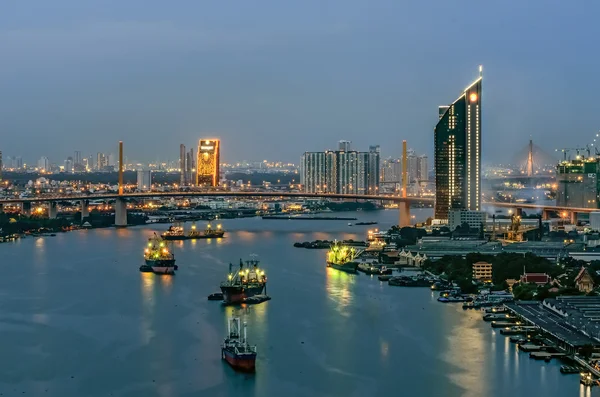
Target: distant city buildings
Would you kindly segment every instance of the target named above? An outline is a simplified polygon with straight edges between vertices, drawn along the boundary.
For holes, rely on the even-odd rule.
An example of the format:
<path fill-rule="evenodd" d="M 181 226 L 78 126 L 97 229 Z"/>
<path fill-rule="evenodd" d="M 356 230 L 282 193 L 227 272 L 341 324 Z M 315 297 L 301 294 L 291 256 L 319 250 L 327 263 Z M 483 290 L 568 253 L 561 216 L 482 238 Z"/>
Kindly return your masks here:
<path fill-rule="evenodd" d="M 439 120 L 434 130 L 434 139 L 436 196 L 434 218 L 443 220 L 448 218 L 451 209 L 464 209 L 476 211 L 480 211 L 481 197 L 481 106 L 482 77 L 480 68 L 480 77 L 470 84 L 463 92 L 451 105 L 439 107 Z"/>
<path fill-rule="evenodd" d="M 42 156 L 38 161 L 37 166 L 38 170 L 44 172 L 50 172 L 51 168 L 51 166 L 50 162 L 48 158 L 44 156 Z"/>
<path fill-rule="evenodd" d="M 201 139 L 198 144 L 197 159 L 196 165 L 197 169 L 196 176 L 196 184 L 199 186 L 218 186 L 220 179 L 220 141 L 217 139 Z"/>
<path fill-rule="evenodd" d="M 152 185 L 151 177 L 151 173 L 153 173 L 149 170 L 138 170 L 137 173 L 137 187 L 138 191 L 143 191 L 150 190 Z"/>
<path fill-rule="evenodd" d="M 318 152 L 305 152 L 302 156 L 300 168 L 300 178 L 305 192 L 310 193 L 366 194 L 378 194 L 380 174 L 380 153 L 379 146 L 371 146 L 368 152 L 361 152 L 345 149 L 351 149 L 349 141 L 339 141 L 339 148 L 345 150 Z"/>
<path fill-rule="evenodd" d="M 73 173 L 74 171 L 74 162 L 72 157 L 68 157 L 64 162 L 64 172 L 69 173 Z"/>

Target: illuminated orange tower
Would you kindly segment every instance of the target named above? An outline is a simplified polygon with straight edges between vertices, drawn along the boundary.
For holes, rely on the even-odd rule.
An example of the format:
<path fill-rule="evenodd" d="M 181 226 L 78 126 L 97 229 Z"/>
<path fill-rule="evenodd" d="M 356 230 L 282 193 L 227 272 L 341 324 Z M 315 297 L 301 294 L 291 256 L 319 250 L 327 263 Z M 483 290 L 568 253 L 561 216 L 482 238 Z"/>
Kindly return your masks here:
<path fill-rule="evenodd" d="M 197 186 L 218 186 L 220 178 L 219 165 L 220 167 L 220 140 L 216 139 L 201 139 L 198 144 L 197 157 L 197 162 L 196 166 L 197 170 L 196 176 Z"/>

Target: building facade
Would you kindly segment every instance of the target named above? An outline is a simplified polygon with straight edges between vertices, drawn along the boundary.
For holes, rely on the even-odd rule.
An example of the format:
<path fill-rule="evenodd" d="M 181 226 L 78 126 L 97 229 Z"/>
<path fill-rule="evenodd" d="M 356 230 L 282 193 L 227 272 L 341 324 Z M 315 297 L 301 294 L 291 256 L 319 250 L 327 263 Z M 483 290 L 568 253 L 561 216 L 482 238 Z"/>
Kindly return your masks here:
<path fill-rule="evenodd" d="M 463 92 L 450 106 L 439 107 L 440 118 L 434 130 L 436 199 L 434 215 L 436 219 L 447 219 L 451 209 L 464 209 L 479 211 L 481 203 L 481 106 L 482 78 L 480 69 L 480 77 L 466 88 Z"/>
<path fill-rule="evenodd" d="M 560 162 L 557 167 L 557 193 L 556 204 L 559 206 L 565 206 L 583 208 L 599 208 L 598 204 L 600 197 L 599 183 L 600 164 L 598 159 L 594 158 L 577 158 L 574 160 Z"/>
<path fill-rule="evenodd" d="M 300 166 L 301 180 L 305 192 L 310 193 L 366 194 L 377 194 L 379 190 L 380 166 L 380 155 L 378 146 L 372 146 L 369 152 L 343 151 L 305 152 L 302 157 Z"/>
<path fill-rule="evenodd" d="M 484 282 L 492 282 L 492 264 L 485 262 L 481 261 L 479 262 L 473 263 L 472 268 L 473 273 L 472 278 L 479 281 Z"/>
<path fill-rule="evenodd" d="M 198 146 L 196 167 L 196 181 L 198 186 L 211 186 L 213 187 L 218 186 L 220 178 L 220 141 L 217 139 L 200 139 Z"/>
<path fill-rule="evenodd" d="M 152 182 L 151 181 L 151 171 L 149 170 L 138 170 L 137 173 L 137 187 L 138 191 L 146 191 L 151 189 Z"/>
<path fill-rule="evenodd" d="M 448 220 L 448 225 L 451 230 L 455 230 L 457 226 L 462 226 L 464 223 L 468 224 L 471 229 L 480 229 L 486 225 L 487 219 L 487 213 L 484 211 L 476 211 L 461 209 L 451 209 L 449 213 Z"/>

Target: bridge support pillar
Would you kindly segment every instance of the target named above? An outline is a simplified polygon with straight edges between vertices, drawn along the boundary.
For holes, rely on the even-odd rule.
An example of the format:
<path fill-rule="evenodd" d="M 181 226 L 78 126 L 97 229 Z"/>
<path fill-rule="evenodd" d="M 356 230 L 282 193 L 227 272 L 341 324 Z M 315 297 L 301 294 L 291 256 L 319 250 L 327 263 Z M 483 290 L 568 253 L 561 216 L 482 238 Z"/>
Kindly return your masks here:
<path fill-rule="evenodd" d="M 84 218 L 89 217 L 89 201 L 87 200 L 82 200 L 80 201 L 81 213 L 81 220 L 82 222 Z"/>
<path fill-rule="evenodd" d="M 550 214 L 548 210 L 544 209 L 542 211 L 542 220 L 549 220 L 550 218 Z"/>
<path fill-rule="evenodd" d="M 522 217 L 522 208 L 517 207 L 515 210 L 515 214 L 520 217 Z"/>
<path fill-rule="evenodd" d="M 48 213 L 49 220 L 50 219 L 56 219 L 58 214 L 57 203 L 52 201 L 53 202 L 49 202 Z"/>
<path fill-rule="evenodd" d="M 578 220 L 577 213 L 573 211 L 573 212 L 570 213 L 570 222 L 572 225 L 576 225 Z"/>
<path fill-rule="evenodd" d="M 115 226 L 118 227 L 126 227 L 127 225 L 127 208 L 125 199 L 117 198 L 115 202 Z"/>
<path fill-rule="evenodd" d="M 31 216 L 31 203 L 29 202 L 22 202 L 21 205 L 21 215 L 27 216 Z"/>
<path fill-rule="evenodd" d="M 400 202 L 398 203 L 399 215 L 399 227 L 411 226 L 410 204 L 406 202 Z"/>

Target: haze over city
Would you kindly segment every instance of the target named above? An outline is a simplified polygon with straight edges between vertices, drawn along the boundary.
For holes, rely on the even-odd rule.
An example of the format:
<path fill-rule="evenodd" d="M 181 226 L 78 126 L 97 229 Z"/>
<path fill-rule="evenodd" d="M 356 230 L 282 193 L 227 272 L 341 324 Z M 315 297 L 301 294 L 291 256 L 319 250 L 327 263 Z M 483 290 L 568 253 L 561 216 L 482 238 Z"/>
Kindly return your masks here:
<path fill-rule="evenodd" d="M 402 138 L 418 151 L 432 155 L 437 106 L 452 102 L 466 85 L 476 77 L 478 64 L 484 64 L 485 86 L 482 134 L 484 162 L 502 161 L 501 153 L 525 146 L 529 135 L 548 152 L 558 147 L 589 143 L 600 127 L 595 113 L 599 55 L 594 51 L 598 28 L 595 19 L 600 7 L 596 2 L 527 1 L 484 3 L 476 1 L 454 2 L 345 1 L 284 3 L 276 1 L 230 3 L 183 1 L 166 8 L 163 2 L 145 0 L 94 2 L 58 0 L 26 2 L 10 1 L 0 14 L 0 51 L 4 55 L 0 75 L 0 127 L 4 154 L 25 156 L 30 162 L 44 155 L 59 162 L 75 150 L 115 152 L 117 140 L 125 140 L 128 157 L 146 161 L 176 157 L 179 142 L 194 146 L 200 136 L 218 136 L 223 141 L 223 161 L 271 159 L 298 163 L 302 151 L 334 148 L 339 139 L 349 139 L 358 149 L 380 143 L 383 156 L 399 156 Z"/>

